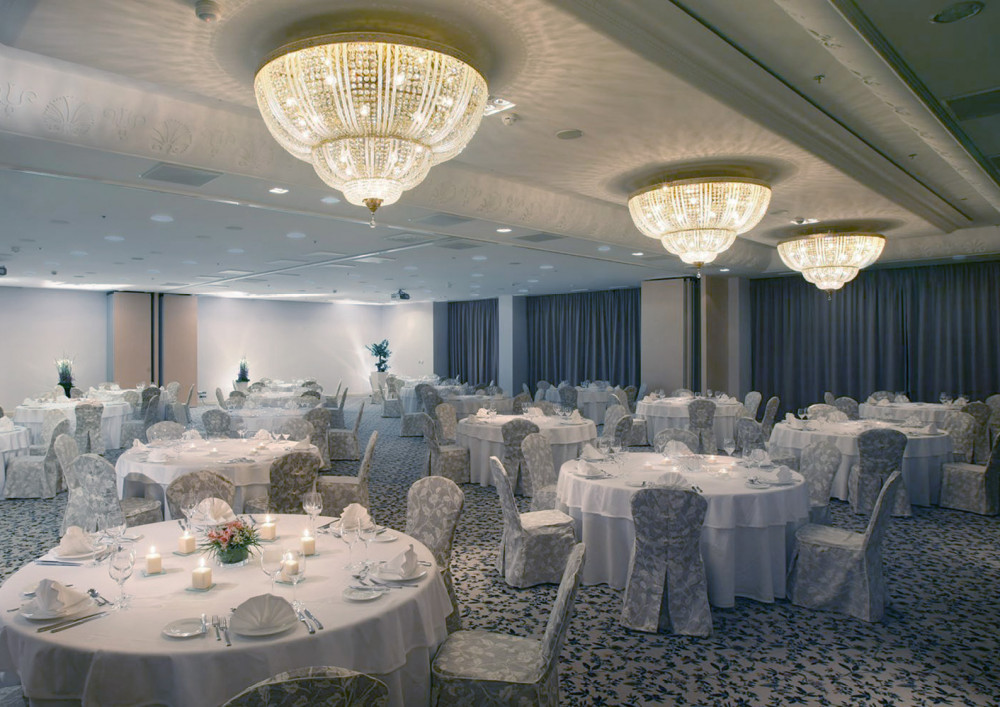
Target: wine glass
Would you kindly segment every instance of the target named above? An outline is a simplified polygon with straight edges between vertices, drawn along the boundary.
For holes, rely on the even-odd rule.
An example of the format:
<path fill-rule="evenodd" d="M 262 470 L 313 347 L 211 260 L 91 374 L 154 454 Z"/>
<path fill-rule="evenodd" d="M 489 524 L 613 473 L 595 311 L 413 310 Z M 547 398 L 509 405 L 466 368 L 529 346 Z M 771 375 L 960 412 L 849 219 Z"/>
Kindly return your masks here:
<path fill-rule="evenodd" d="M 284 549 L 282 556 L 281 567 L 280 572 L 284 580 L 292 584 L 292 594 L 293 598 L 292 605 L 293 609 L 297 612 L 302 608 L 302 603 L 297 599 L 296 592 L 297 584 L 305 578 L 306 568 L 306 555 L 299 549 Z"/>
<path fill-rule="evenodd" d="M 340 539 L 347 545 L 349 554 L 348 559 L 348 563 L 345 568 L 353 573 L 359 570 L 359 566 L 353 559 L 355 546 L 359 540 L 359 532 L 361 525 L 360 519 L 347 525 L 342 519 L 340 530 Z"/>
<path fill-rule="evenodd" d="M 316 517 L 323 511 L 323 499 L 321 494 L 317 492 L 307 492 L 301 496 L 303 509 L 309 517 L 310 523 L 310 530 L 315 537 L 316 531 Z"/>
<path fill-rule="evenodd" d="M 124 517 L 121 513 L 110 512 L 99 516 L 99 528 L 110 541 L 109 545 L 119 545 L 126 531 L 126 525 Z"/>
<path fill-rule="evenodd" d="M 728 437 L 723 440 L 723 448 L 730 457 L 733 456 L 736 446 L 734 439 L 730 437 Z"/>
<path fill-rule="evenodd" d="M 949 396 L 947 392 L 941 392 L 939 398 L 939 399 L 942 405 L 946 404 L 949 398 Z"/>
<path fill-rule="evenodd" d="M 181 508 L 182 514 L 184 515 L 185 519 L 184 525 L 187 530 L 192 531 L 193 529 L 192 517 L 197 506 L 197 501 L 192 498 L 190 499 L 185 499 Z"/>
<path fill-rule="evenodd" d="M 284 552 L 279 548 L 273 546 L 269 546 L 261 549 L 259 560 L 261 570 L 271 579 L 271 594 L 274 594 L 274 588 L 275 582 L 278 576 L 282 571 L 284 564 Z"/>
<path fill-rule="evenodd" d="M 797 412 L 797 415 L 800 420 L 802 420 L 806 419 L 806 409 L 804 408 L 799 408 Z"/>
<path fill-rule="evenodd" d="M 119 610 L 126 608 L 127 604 L 127 598 L 124 592 L 125 581 L 132 575 L 135 563 L 135 551 L 131 545 L 123 545 L 117 544 L 108 559 L 108 569 L 109 575 L 119 586 L 119 595 L 112 607 Z"/>
<path fill-rule="evenodd" d="M 358 527 L 358 536 L 365 546 L 365 553 L 363 565 L 365 569 L 370 568 L 369 551 L 370 545 L 379 533 L 379 528 L 372 517 L 370 524 Z"/>

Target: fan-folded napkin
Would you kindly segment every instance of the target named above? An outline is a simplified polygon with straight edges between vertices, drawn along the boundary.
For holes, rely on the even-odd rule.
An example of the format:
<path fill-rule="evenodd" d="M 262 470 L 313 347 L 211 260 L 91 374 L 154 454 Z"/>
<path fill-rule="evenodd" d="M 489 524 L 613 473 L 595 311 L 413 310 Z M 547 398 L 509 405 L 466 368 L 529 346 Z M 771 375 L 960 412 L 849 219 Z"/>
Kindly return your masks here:
<path fill-rule="evenodd" d="M 190 430 L 186 430 L 182 435 L 182 439 L 187 440 L 202 440 L 202 435 L 196 430 L 192 429 Z"/>
<path fill-rule="evenodd" d="M 307 450 L 311 447 L 311 443 L 309 439 L 305 439 L 298 442 L 294 445 L 292 449 L 297 450 Z"/>
<path fill-rule="evenodd" d="M 229 522 L 235 520 L 236 516 L 227 502 L 218 498 L 206 498 L 199 502 L 191 514 L 190 519 L 192 523 L 199 525 L 217 525 Z"/>
<path fill-rule="evenodd" d="M 665 446 L 663 450 L 664 457 L 673 457 L 692 454 L 693 451 L 686 445 L 682 442 L 677 440 L 670 440 Z"/>
<path fill-rule="evenodd" d="M 909 403 L 910 401 L 908 397 L 908 396 L 900 394 L 902 395 L 896 395 L 894 402 L 899 403 Z"/>
<path fill-rule="evenodd" d="M 340 525 L 341 529 L 352 529 L 358 527 L 367 527 L 371 522 L 371 518 L 366 508 L 360 504 L 356 503 L 351 503 L 342 511 Z"/>
<path fill-rule="evenodd" d="M 234 630 L 251 630 L 266 629 L 285 625 L 296 618 L 294 611 L 288 601 L 283 598 L 270 594 L 263 594 L 249 598 L 236 608 L 231 619 Z"/>
<path fill-rule="evenodd" d="M 604 459 L 605 455 L 591 444 L 588 442 L 583 445 L 580 456 L 584 459 Z"/>
<path fill-rule="evenodd" d="M 272 435 L 268 430 L 264 429 L 260 429 L 254 434 L 254 439 L 261 440 L 272 440 Z"/>
<path fill-rule="evenodd" d="M 667 471 L 660 475 L 656 480 L 656 485 L 667 488 L 689 488 L 690 486 L 680 472 L 672 471 Z"/>
<path fill-rule="evenodd" d="M 968 404 L 968 399 L 964 397 L 960 397 L 954 400 L 954 405 L 957 406 L 964 406 Z"/>
<path fill-rule="evenodd" d="M 486 419 L 489 415 L 487 408 L 479 408 L 476 413 L 476 417 L 479 419 Z"/>
<path fill-rule="evenodd" d="M 79 555 L 93 551 L 94 549 L 91 539 L 80 526 L 69 526 L 59 544 L 55 550 L 54 554 L 63 556 L 74 555 Z"/>
<path fill-rule="evenodd" d="M 143 450 L 147 448 L 147 445 L 142 442 L 137 438 L 133 440 L 132 449 Z"/>
<path fill-rule="evenodd" d="M 380 570 L 380 574 L 397 577 L 404 579 L 412 577 L 416 574 L 419 567 L 417 555 L 411 543 L 407 550 L 400 553 L 384 564 Z"/>
<path fill-rule="evenodd" d="M 574 409 L 569 417 L 569 420 L 575 422 L 582 422 L 583 419 L 578 409 Z"/>
<path fill-rule="evenodd" d="M 876 404 L 879 406 L 886 406 L 890 405 L 890 401 L 884 398 L 879 400 Z"/>
<path fill-rule="evenodd" d="M 35 597 L 30 603 L 35 612 L 56 615 L 67 608 L 75 606 L 87 598 L 84 594 L 66 586 L 56 580 L 44 579 L 39 582 L 35 591 Z"/>

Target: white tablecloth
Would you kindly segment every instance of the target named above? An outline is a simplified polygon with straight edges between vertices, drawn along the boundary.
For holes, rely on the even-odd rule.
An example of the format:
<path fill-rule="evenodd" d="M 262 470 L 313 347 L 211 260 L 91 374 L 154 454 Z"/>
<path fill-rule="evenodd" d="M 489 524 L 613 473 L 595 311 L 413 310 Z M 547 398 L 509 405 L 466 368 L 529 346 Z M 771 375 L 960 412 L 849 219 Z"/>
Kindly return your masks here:
<path fill-rule="evenodd" d="M 933 505 L 938 503 L 941 483 L 941 464 L 951 460 L 952 445 L 950 436 L 945 433 L 930 435 L 918 433 L 883 422 L 873 421 L 852 421 L 836 423 L 808 422 L 809 429 L 792 429 L 786 422 L 776 423 L 770 439 L 770 446 L 791 449 L 798 458 L 803 449 L 811 443 L 822 440 L 833 443 L 842 453 L 841 464 L 835 476 L 831 493 L 834 498 L 847 501 L 849 469 L 860 461 L 856 437 L 864 430 L 879 427 L 889 427 L 906 433 L 908 438 L 903 458 L 902 473 L 911 503 L 918 505 Z"/>
<path fill-rule="evenodd" d="M 637 402 L 636 415 L 647 419 L 647 442 L 652 445 L 656 434 L 665 429 L 689 429 L 688 405 L 695 399 L 690 397 L 672 397 Z M 742 404 L 738 401 L 720 402 L 716 400 L 716 407 L 714 425 L 717 446 L 721 449 L 726 438 L 734 439 L 736 421 L 743 411 Z"/>
<path fill-rule="evenodd" d="M 41 444 L 49 442 L 41 439 L 41 434 L 44 416 L 47 411 L 57 409 L 65 414 L 70 423 L 70 433 L 75 432 L 76 418 L 75 408 L 82 400 L 67 400 L 65 402 L 43 403 L 32 405 L 20 405 L 15 409 L 14 420 L 17 424 L 25 426 L 31 431 L 33 444 Z M 121 430 L 123 422 L 131 417 L 132 406 L 125 402 L 109 402 L 104 404 L 101 427 L 105 448 L 116 449 L 121 447 Z"/>
<path fill-rule="evenodd" d="M 489 409 L 491 405 L 500 414 L 513 414 L 513 399 L 508 396 L 500 395 L 493 396 L 473 395 L 444 395 L 443 400 L 455 407 L 457 420 L 477 413 L 479 409 Z"/>
<path fill-rule="evenodd" d="M 266 496 L 270 481 L 270 466 L 274 459 L 293 450 L 296 441 L 272 441 L 259 448 L 260 441 L 252 439 L 210 439 L 191 442 L 184 440 L 154 443 L 145 450 L 131 449 L 120 456 L 116 464 L 118 492 L 121 497 L 146 495 L 147 487 L 156 493 L 150 495 L 163 501 L 164 518 L 171 519 L 169 508 L 165 501 L 165 490 L 172 480 L 185 473 L 205 469 L 214 471 L 230 479 L 236 485 L 235 512 L 242 512 L 245 499 Z M 147 460 L 149 448 L 163 449 L 175 457 L 163 462 L 152 462 Z M 309 445 L 308 451 L 318 455 L 318 449 L 313 445 Z M 253 461 L 229 462 L 234 459 L 252 459 Z"/>
<path fill-rule="evenodd" d="M 494 456 L 503 459 L 503 447 L 502 424 L 515 419 L 528 419 L 523 416 L 505 415 L 498 415 L 492 422 L 484 422 L 473 416 L 467 417 L 458 423 L 456 443 L 470 450 L 471 480 L 484 486 L 492 485 L 489 457 Z M 596 437 L 596 427 L 590 419 L 579 423 L 569 423 L 556 416 L 544 416 L 529 419 L 541 428 L 540 432 L 549 439 L 552 449 L 554 464 L 557 469 L 566 461 L 577 457 L 582 443 L 595 441 Z"/>
<path fill-rule="evenodd" d="M 248 393 L 247 400 L 251 405 L 267 407 L 283 407 L 291 401 L 299 402 L 301 394 L 306 389 L 298 389 L 293 391 L 278 391 L 266 390 L 252 393 Z"/>
<path fill-rule="evenodd" d="M 57 698 L 82 700 L 84 707 L 103 707 L 107 705 L 165 704 L 189 707 L 215 707 L 257 681 L 296 667 L 334 665 L 378 676 L 390 686 L 392 705 L 427 705 L 429 696 L 431 656 L 446 636 L 445 618 L 452 609 L 443 583 L 434 565 L 427 568 L 428 576 L 414 583 L 416 588 L 390 591 L 373 602 L 356 603 L 343 598 L 342 591 L 354 582 L 346 570 L 347 548 L 340 540 L 323 534 L 317 540 L 318 555 L 307 558 L 306 579 L 297 586 L 296 594 L 326 627 L 310 636 L 302 624 L 272 637 L 246 638 L 233 634 L 231 648 L 209 636 L 186 639 L 168 639 L 160 631 L 169 621 L 207 615 L 226 615 L 247 598 L 270 592 L 270 583 L 255 560 L 240 568 L 213 567 L 214 589 L 201 593 L 185 591 L 200 557 L 172 555 L 179 531 L 175 522 L 141 526 L 136 570 L 125 589 L 134 596 L 131 608 L 59 633 L 37 633 L 38 624 L 13 613 L 0 612 L 0 670 L 16 672 L 33 705 Z M 19 605 L 21 590 L 45 577 L 76 585 L 77 590 L 93 587 L 110 599 L 118 594 L 106 567 L 65 567 L 28 564 L 0 587 L 0 604 L 7 609 Z M 395 542 L 370 544 L 371 559 L 389 560 L 412 543 L 422 561 L 433 562 L 433 555 L 419 542 L 395 531 Z M 279 543 L 297 547 L 306 516 L 278 516 Z M 162 553 L 165 576 L 142 577 L 143 556 L 152 544 Z M 274 593 L 291 600 L 293 588 L 278 584 Z"/>
<path fill-rule="evenodd" d="M 893 403 L 882 405 L 863 403 L 859 405 L 859 415 L 861 419 L 873 419 L 903 422 L 913 417 L 919 418 L 924 425 L 933 422 L 940 426 L 948 414 L 954 411 L 960 411 L 960 406 L 955 406 L 931 403 L 918 403 L 903 403 L 899 404 Z"/>
<path fill-rule="evenodd" d="M 620 469 L 605 463 L 596 465 L 617 475 L 607 479 L 584 479 L 572 473 L 568 465 L 561 468 L 557 489 L 559 508 L 574 518 L 579 539 L 587 544 L 587 557 L 583 577 L 585 584 L 607 583 L 618 590 L 625 587 L 634 539 L 634 528 L 630 506 L 632 495 L 638 490 L 627 483 L 639 481 L 653 481 L 669 469 L 680 471 L 689 482 L 700 487 L 709 504 L 701 535 L 701 550 L 706 569 L 710 601 L 715 606 L 732 607 L 737 595 L 767 602 L 784 597 L 787 566 L 795 530 L 808 520 L 808 488 L 801 476 L 795 473 L 793 485 L 760 489 L 746 488 L 746 477 L 751 474 L 766 477 L 760 470 L 746 471 L 728 457 L 705 457 L 716 462 L 715 471 L 691 472 L 664 464 L 662 455 L 650 453 L 629 453 Z M 644 467 L 648 463 L 659 465 L 654 467 Z"/>
<path fill-rule="evenodd" d="M 617 402 L 610 388 L 585 388 L 577 387 L 577 406 L 583 415 L 599 425 L 603 424 L 605 412 L 608 406 Z"/>
<path fill-rule="evenodd" d="M 404 413 L 410 414 L 421 411 L 422 402 L 417 394 L 414 386 L 407 385 L 400 389 L 399 395 L 403 408 Z M 450 385 L 446 386 L 433 386 L 444 399 L 448 396 L 463 395 L 466 391 L 466 387 L 462 385 Z"/>
<path fill-rule="evenodd" d="M 28 455 L 31 443 L 31 432 L 25 427 L 16 426 L 10 431 L 0 431 L 0 492 L 4 488 L 6 464 L 16 456 Z"/>
<path fill-rule="evenodd" d="M 293 419 L 301 419 L 310 408 L 299 408 L 291 409 L 275 407 L 264 407 L 260 408 L 249 408 L 235 409 L 230 411 L 235 429 L 239 425 L 237 418 L 244 420 L 246 432 L 251 435 L 261 429 L 276 433 L 280 432 L 286 421 Z"/>

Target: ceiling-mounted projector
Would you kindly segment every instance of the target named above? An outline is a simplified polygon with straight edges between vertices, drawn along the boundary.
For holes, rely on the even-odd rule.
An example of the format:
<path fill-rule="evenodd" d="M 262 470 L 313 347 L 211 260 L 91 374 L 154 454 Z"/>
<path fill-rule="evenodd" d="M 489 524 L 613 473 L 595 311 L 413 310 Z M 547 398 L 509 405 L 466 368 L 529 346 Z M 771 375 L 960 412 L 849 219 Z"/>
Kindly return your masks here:
<path fill-rule="evenodd" d="M 406 292 L 401 288 L 399 290 L 391 294 L 391 299 L 405 300 L 409 300 L 411 298 L 410 294 Z"/>

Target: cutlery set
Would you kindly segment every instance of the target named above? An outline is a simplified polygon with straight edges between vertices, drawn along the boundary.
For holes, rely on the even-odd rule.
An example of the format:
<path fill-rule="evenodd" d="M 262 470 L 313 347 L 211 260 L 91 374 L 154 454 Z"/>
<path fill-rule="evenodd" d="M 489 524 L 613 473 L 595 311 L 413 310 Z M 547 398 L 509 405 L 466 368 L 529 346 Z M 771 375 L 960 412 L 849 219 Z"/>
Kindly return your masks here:
<path fill-rule="evenodd" d="M 37 633 L 47 632 L 56 633 L 108 615 L 109 611 L 102 611 L 94 613 L 63 620 L 37 629 Z"/>
<path fill-rule="evenodd" d="M 214 615 L 212 619 L 212 625 L 215 630 L 216 640 L 220 642 L 224 638 L 227 648 L 232 646 L 229 630 L 229 618 L 224 616 Z M 205 623 L 205 615 L 202 615 L 202 621 L 207 633 L 207 626 Z"/>

